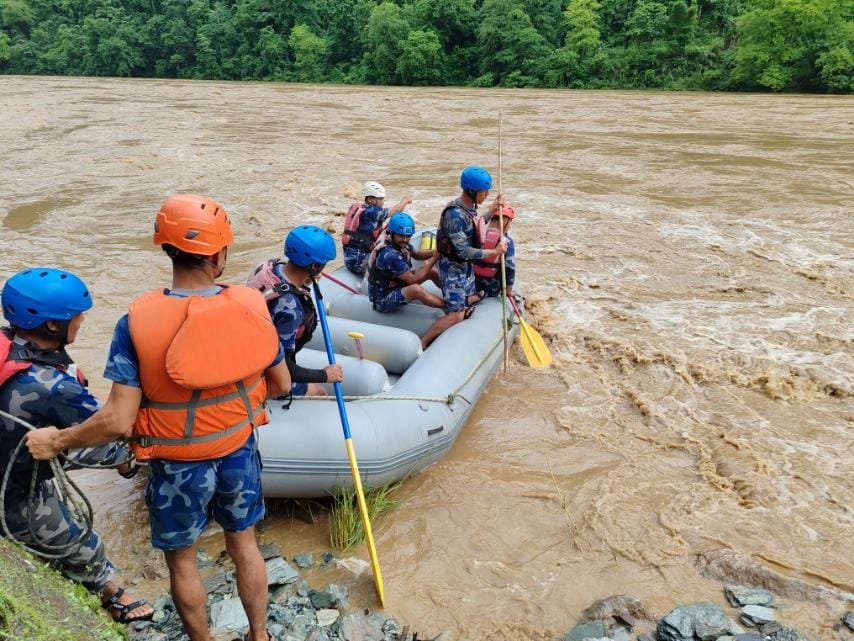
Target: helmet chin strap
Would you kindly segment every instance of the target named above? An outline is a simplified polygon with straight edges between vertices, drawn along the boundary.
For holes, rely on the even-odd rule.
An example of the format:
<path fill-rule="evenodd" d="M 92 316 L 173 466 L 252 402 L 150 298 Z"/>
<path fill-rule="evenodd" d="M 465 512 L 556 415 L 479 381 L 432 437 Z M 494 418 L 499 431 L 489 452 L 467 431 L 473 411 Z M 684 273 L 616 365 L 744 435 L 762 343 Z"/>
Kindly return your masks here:
<path fill-rule="evenodd" d="M 307 272 L 310 278 L 314 279 L 318 277 L 322 272 L 326 264 L 312 263 L 304 268 Z"/>

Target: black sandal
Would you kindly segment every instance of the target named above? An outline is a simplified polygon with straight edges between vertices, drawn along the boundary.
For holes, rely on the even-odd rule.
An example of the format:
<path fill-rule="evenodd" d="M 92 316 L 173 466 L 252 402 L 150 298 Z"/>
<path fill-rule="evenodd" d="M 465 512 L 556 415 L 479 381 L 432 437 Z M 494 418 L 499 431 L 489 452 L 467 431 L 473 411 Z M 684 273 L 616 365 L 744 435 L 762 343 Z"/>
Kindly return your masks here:
<path fill-rule="evenodd" d="M 486 298 L 486 294 L 485 290 L 479 290 L 476 294 L 470 295 L 476 298 L 470 303 L 468 303 L 468 296 L 467 299 L 467 307 L 472 308 L 477 305 Z"/>
<path fill-rule="evenodd" d="M 473 306 L 469 306 L 464 309 L 464 313 L 463 318 L 464 320 L 469 318 L 474 312 L 475 311 L 475 307 Z"/>
<path fill-rule="evenodd" d="M 101 607 L 111 613 L 112 618 L 117 622 L 125 624 L 134 622 L 151 620 L 154 613 L 153 611 L 146 615 L 134 617 L 128 617 L 129 613 L 147 603 L 146 599 L 139 599 L 129 604 L 123 604 L 119 603 L 119 599 L 124 595 L 125 591 L 123 588 L 118 588 L 118 590 L 110 597 L 101 602 Z M 111 611 L 118 612 L 118 618 L 113 616 Z"/>

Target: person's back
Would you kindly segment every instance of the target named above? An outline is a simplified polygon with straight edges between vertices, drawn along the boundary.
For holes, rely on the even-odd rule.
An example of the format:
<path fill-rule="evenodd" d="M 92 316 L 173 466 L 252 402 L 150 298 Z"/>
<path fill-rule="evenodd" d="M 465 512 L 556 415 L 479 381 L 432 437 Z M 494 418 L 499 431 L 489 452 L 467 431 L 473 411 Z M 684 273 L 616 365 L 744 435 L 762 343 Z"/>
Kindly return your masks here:
<path fill-rule="evenodd" d="M 412 198 L 407 196 L 399 203 L 390 208 L 384 208 L 384 202 L 387 192 L 382 185 L 373 181 L 368 181 L 363 186 L 364 202 L 352 205 L 345 218 L 345 228 L 342 238 L 345 265 L 348 270 L 358 275 L 364 275 L 367 268 L 367 262 L 381 232 L 386 219 L 394 214 L 403 210 L 408 203 L 412 202 Z"/>
<path fill-rule="evenodd" d="M 323 395 L 325 391 L 321 383 L 343 381 L 343 371 L 340 365 L 329 365 L 321 369 L 306 368 L 296 364 L 296 354 L 309 342 L 317 327 L 318 317 L 307 283 L 318 277 L 327 263 L 335 258 L 335 241 L 326 231 L 312 225 L 302 225 L 289 232 L 284 243 L 284 254 L 288 262 L 272 259 L 256 267 L 250 275 L 247 284 L 261 292 L 266 298 L 271 319 L 278 335 L 280 346 L 292 380 L 290 396 Z"/>

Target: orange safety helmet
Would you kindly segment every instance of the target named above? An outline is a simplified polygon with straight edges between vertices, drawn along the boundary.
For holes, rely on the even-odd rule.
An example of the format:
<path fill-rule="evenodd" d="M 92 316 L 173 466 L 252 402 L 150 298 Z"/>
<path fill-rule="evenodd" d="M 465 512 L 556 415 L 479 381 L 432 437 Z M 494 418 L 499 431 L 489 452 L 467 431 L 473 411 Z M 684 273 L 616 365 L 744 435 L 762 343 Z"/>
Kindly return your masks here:
<path fill-rule="evenodd" d="M 191 194 L 178 194 L 167 199 L 160 208 L 156 216 L 153 240 L 155 245 L 169 244 L 186 253 L 208 256 L 215 254 L 233 242 L 233 236 L 227 212 L 220 204 L 211 199 Z"/>
<path fill-rule="evenodd" d="M 504 203 L 502 214 L 504 218 L 506 218 L 510 220 L 514 220 L 515 216 L 515 212 L 513 208 L 509 203 Z"/>

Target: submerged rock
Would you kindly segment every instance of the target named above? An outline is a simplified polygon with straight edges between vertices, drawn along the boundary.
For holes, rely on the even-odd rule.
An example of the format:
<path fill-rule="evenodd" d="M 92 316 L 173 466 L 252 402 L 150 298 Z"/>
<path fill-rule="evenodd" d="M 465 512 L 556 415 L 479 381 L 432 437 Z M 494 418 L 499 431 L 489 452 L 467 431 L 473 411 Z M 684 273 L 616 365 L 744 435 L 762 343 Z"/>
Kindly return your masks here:
<path fill-rule="evenodd" d="M 282 550 L 280 545 L 276 544 L 261 544 L 258 546 L 261 553 L 262 557 L 265 561 L 278 557 L 282 557 Z"/>
<path fill-rule="evenodd" d="M 587 621 L 604 620 L 611 618 L 633 629 L 636 619 L 654 620 L 654 616 L 646 606 L 637 598 L 631 595 L 615 595 L 595 602 L 582 612 L 582 619 Z"/>
<path fill-rule="evenodd" d="M 842 618 L 842 622 L 849 630 L 854 631 L 854 611 L 849 611 L 844 614 Z"/>
<path fill-rule="evenodd" d="M 313 557 L 311 553 L 306 553 L 295 556 L 293 559 L 298 568 L 307 569 L 313 567 L 314 562 Z"/>
<path fill-rule="evenodd" d="M 744 631 L 718 606 L 711 603 L 701 603 L 694 605 L 685 605 L 677 607 L 660 620 L 657 627 L 657 638 L 661 641 L 692 641 L 695 636 L 702 641 L 715 641 L 720 637 L 726 635 L 733 635 Z"/>
<path fill-rule="evenodd" d="M 772 593 L 764 589 L 758 588 L 754 588 L 738 585 L 727 585 L 725 588 L 725 593 L 730 604 L 734 607 L 741 607 L 750 605 L 771 606 L 774 601 L 774 597 Z"/>
<path fill-rule="evenodd" d="M 563 641 L 583 641 L 593 639 L 599 639 L 607 636 L 604 623 L 601 621 L 595 621 L 591 622 L 578 624 L 565 636 Z"/>

